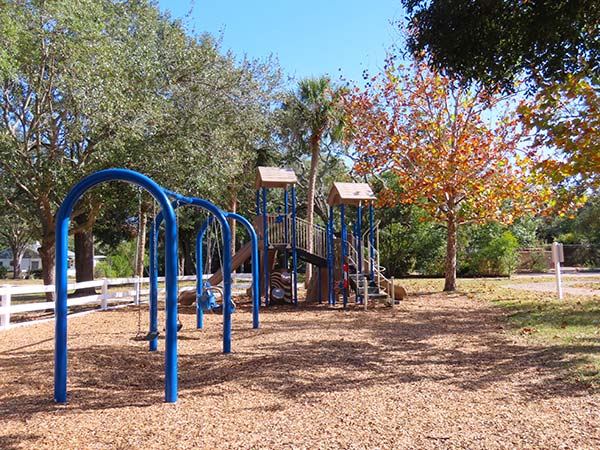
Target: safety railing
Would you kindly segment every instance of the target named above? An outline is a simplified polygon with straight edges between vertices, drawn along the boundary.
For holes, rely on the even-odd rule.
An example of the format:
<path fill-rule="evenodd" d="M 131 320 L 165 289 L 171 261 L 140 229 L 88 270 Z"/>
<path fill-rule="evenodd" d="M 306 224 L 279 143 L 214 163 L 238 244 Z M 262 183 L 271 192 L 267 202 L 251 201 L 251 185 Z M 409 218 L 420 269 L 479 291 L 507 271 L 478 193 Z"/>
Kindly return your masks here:
<path fill-rule="evenodd" d="M 290 237 L 291 235 L 289 223 L 289 220 L 286 216 L 274 214 L 269 214 L 271 215 L 267 215 L 267 221 L 269 245 L 276 245 L 287 244 L 291 241 Z M 262 227 L 258 230 L 262 231 Z"/>
<path fill-rule="evenodd" d="M 300 218 L 296 218 L 296 242 L 297 248 L 307 251 L 309 251 L 322 258 L 327 258 L 327 241 L 326 230 L 322 227 L 316 224 L 309 225 L 309 223 L 305 220 Z M 309 229 L 312 229 L 312 250 L 309 246 Z"/>

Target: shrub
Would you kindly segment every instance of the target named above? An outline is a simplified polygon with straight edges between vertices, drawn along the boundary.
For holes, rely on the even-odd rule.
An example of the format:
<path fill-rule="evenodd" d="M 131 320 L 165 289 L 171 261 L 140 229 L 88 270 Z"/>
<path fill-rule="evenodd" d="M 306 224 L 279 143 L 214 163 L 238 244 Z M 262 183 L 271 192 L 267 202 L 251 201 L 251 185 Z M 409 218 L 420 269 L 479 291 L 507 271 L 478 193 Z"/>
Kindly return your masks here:
<path fill-rule="evenodd" d="M 6 266 L 2 265 L 0 267 L 0 278 L 4 279 L 5 278 L 7 277 L 8 270 Z"/>
<path fill-rule="evenodd" d="M 130 263 L 128 258 L 122 255 L 119 254 L 108 257 L 106 261 L 102 261 L 97 263 L 94 270 L 94 276 L 97 278 L 111 278 L 132 277 L 134 273 L 134 270 Z"/>
<path fill-rule="evenodd" d="M 485 245 L 469 257 L 468 264 L 469 271 L 471 275 L 493 276 L 508 276 L 514 272 L 518 263 L 518 257 L 517 250 L 519 246 L 518 242 L 514 235 L 509 231 L 505 231 L 498 237 L 492 239 Z"/>
<path fill-rule="evenodd" d="M 42 269 L 33 269 L 29 271 L 27 275 L 29 279 L 41 279 L 43 274 Z"/>

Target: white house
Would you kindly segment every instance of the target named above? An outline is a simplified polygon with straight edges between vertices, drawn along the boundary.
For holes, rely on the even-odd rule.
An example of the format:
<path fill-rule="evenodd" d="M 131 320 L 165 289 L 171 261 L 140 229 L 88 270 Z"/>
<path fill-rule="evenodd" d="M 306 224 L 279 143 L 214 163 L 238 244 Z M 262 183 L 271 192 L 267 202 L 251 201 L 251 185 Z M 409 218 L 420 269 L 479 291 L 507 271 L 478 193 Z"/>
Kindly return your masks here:
<path fill-rule="evenodd" d="M 40 245 L 36 242 L 25 249 L 24 255 L 21 261 L 21 277 L 27 276 L 32 271 L 38 270 L 42 269 L 42 262 L 40 256 L 37 251 Z M 5 249 L 0 251 L 0 266 L 6 266 L 10 272 L 13 270 L 13 255 L 11 249 Z M 68 277 L 75 277 L 75 255 L 73 251 L 68 251 Z M 94 268 L 98 261 L 105 259 L 105 256 L 101 255 L 94 255 Z"/>

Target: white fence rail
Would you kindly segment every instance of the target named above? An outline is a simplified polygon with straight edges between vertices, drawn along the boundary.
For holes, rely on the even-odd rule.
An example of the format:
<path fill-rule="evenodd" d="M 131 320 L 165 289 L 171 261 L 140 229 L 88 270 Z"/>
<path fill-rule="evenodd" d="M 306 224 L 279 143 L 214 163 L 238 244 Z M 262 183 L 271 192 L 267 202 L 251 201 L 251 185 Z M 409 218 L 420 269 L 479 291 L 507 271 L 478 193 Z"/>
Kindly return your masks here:
<path fill-rule="evenodd" d="M 106 310 L 110 304 L 127 303 L 139 304 L 143 296 L 149 296 L 149 278 L 135 278 L 104 279 L 68 284 L 66 288 L 70 291 L 86 288 L 101 288 L 101 293 L 82 297 L 70 298 L 66 301 L 68 307 L 98 304 L 101 310 Z M 18 301 L 18 295 L 42 294 L 55 291 L 55 285 L 2 285 L 0 289 L 0 330 L 5 330 L 16 326 L 11 323 L 11 315 L 39 311 L 54 310 L 55 302 L 34 302 Z M 249 280 L 248 274 L 231 274 L 235 279 L 241 281 Z M 196 281 L 196 276 L 179 276 L 178 281 Z M 112 286 L 123 286 L 132 285 L 130 289 L 118 290 L 108 290 Z M 251 286 L 248 284 L 233 284 L 233 288 L 239 289 Z M 180 287 L 178 291 L 193 289 L 193 287 Z M 159 295 L 165 292 L 165 288 L 159 288 Z M 165 277 L 159 277 L 159 282 L 164 282 Z M 204 275 L 203 278 L 207 278 L 211 275 Z"/>

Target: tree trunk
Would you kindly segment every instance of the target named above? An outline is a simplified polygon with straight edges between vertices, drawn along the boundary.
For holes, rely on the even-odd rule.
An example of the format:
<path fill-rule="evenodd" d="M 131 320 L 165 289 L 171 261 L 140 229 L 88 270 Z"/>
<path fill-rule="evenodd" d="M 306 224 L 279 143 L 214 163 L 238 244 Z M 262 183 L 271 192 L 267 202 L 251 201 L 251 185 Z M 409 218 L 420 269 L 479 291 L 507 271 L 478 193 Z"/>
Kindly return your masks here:
<path fill-rule="evenodd" d="M 52 229 L 52 233 L 46 233 L 42 239 L 42 244 L 38 250 L 42 263 L 42 270 L 44 285 L 55 285 L 55 254 L 56 250 L 55 243 L 55 237 Z M 55 300 L 54 292 L 46 292 L 46 300 L 50 302 Z"/>
<path fill-rule="evenodd" d="M 179 233 L 180 238 L 179 240 L 183 265 L 183 275 L 191 275 L 195 274 L 194 257 L 195 249 L 193 245 L 193 239 L 191 239 L 190 233 Z"/>
<path fill-rule="evenodd" d="M 445 267 L 445 280 L 444 291 L 456 291 L 456 274 L 457 252 L 457 238 L 458 224 L 456 219 L 453 215 L 449 215 L 447 222 L 447 245 Z"/>
<path fill-rule="evenodd" d="M 13 256 L 12 264 L 13 268 L 13 279 L 17 279 L 20 278 L 21 270 L 21 262 L 23 254 L 23 248 L 13 247 L 11 247 L 11 249 Z"/>
<path fill-rule="evenodd" d="M 91 229 L 87 229 L 74 234 L 74 242 L 76 282 L 92 281 L 94 278 L 94 244 L 93 233 Z M 94 287 L 77 289 L 71 296 L 77 297 L 97 294 Z M 88 221 L 88 217 L 86 213 L 74 218 L 74 222 L 79 225 L 85 225 Z"/>
<path fill-rule="evenodd" d="M 149 208 L 149 204 L 146 202 L 142 202 L 140 209 L 140 214 L 138 218 L 139 222 L 139 229 L 137 242 L 136 255 L 136 265 L 135 269 L 134 274 L 141 278 L 144 276 L 144 267 L 145 245 L 147 230 L 147 215 Z"/>
<path fill-rule="evenodd" d="M 306 218 L 308 226 L 307 235 L 307 249 L 309 253 L 313 253 L 313 234 L 314 212 L 314 206 L 316 185 L 317 171 L 320 153 L 320 137 L 314 136 L 310 138 L 311 156 L 311 163 L 309 175 L 309 179 L 307 201 L 307 218 Z M 312 265 L 307 263 L 306 265 L 305 280 L 305 286 L 308 287 L 312 276 Z"/>

